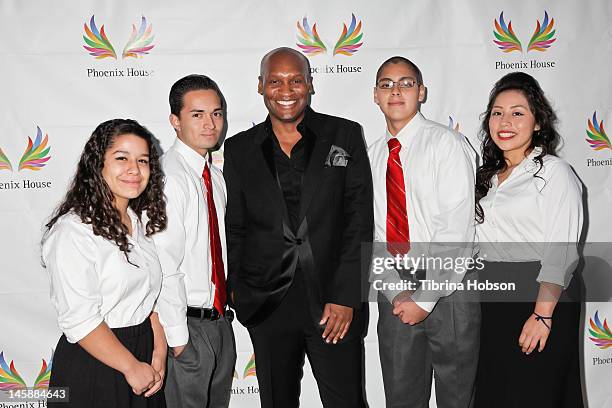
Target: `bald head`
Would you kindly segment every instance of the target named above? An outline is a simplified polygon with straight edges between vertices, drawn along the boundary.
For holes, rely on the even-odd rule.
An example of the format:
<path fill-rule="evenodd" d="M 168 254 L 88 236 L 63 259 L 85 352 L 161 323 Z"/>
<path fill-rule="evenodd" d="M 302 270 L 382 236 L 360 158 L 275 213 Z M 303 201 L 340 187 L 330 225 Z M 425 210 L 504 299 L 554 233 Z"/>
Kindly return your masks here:
<path fill-rule="evenodd" d="M 296 62 L 302 67 L 302 71 L 307 78 L 311 78 L 310 71 L 310 65 L 308 59 L 301 53 L 291 48 L 285 47 L 280 47 L 270 51 L 262 58 L 260 66 L 260 77 L 263 77 L 268 71 L 271 62 L 276 60 L 285 59 L 292 59 Z"/>

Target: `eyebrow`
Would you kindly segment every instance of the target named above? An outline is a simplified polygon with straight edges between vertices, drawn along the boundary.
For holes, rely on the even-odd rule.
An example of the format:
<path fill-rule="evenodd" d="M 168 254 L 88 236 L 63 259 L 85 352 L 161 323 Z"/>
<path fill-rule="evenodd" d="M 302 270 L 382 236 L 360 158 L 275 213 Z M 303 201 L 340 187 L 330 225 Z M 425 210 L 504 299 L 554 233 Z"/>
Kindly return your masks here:
<path fill-rule="evenodd" d="M 416 78 L 415 78 L 411 76 L 403 76 L 399 78 L 398 77 L 398 81 L 402 79 L 411 79 L 416 81 Z M 378 81 L 383 80 L 390 80 L 396 82 L 392 79 L 387 77 L 382 77 L 378 79 Z"/>
<path fill-rule="evenodd" d="M 528 108 L 524 105 L 520 104 L 516 105 L 513 105 L 509 107 L 512 108 L 516 108 L 518 107 L 527 109 Z M 503 106 L 498 105 L 494 105 L 493 108 L 502 108 L 503 110 Z"/>
<path fill-rule="evenodd" d="M 205 113 L 207 112 L 203 109 L 193 109 L 189 112 L 194 113 Z M 217 108 L 213 109 L 212 112 L 222 111 L 224 109 L 220 107 Z"/>
<path fill-rule="evenodd" d="M 115 150 L 117 151 L 113 151 L 112 154 L 122 153 L 123 154 L 128 154 L 129 156 L 130 152 L 121 150 Z M 148 153 L 144 153 L 144 154 L 139 155 L 142 156 L 147 156 L 148 158 L 149 154 Z"/>

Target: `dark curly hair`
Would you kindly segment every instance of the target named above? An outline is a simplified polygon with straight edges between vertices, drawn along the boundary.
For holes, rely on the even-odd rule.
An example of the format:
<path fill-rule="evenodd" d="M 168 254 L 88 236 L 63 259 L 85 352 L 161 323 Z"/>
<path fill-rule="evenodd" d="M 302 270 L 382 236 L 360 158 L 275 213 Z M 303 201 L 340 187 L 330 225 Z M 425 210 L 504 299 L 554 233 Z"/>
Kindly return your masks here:
<path fill-rule="evenodd" d="M 147 215 L 146 235 L 150 236 L 165 229 L 167 222 L 163 189 L 164 181 L 157 150 L 154 144 L 154 135 L 136 121 L 128 119 L 112 119 L 99 124 L 86 143 L 78 164 L 77 169 L 66 196 L 54 212 L 50 220 L 46 225 L 48 232 L 61 216 L 71 211 L 78 215 L 83 223 L 92 225 L 94 234 L 114 242 L 129 260 L 130 245 L 127 238 L 128 229 L 121 221 L 120 213 L 113 205 L 113 194 L 102 175 L 105 153 L 112 145 L 116 137 L 127 134 L 133 134 L 147 141 L 149 152 L 150 179 L 145 189 L 137 198 L 129 200 L 129 207 L 140 217 L 144 210 Z"/>
<path fill-rule="evenodd" d="M 491 180 L 494 175 L 505 170 L 507 166 L 502 150 L 495 144 L 490 134 L 489 121 L 494 103 L 498 95 L 504 91 L 513 90 L 521 92 L 527 100 L 531 111 L 535 118 L 535 122 L 541 129 L 533 132 L 531 144 L 528 150 L 538 147 L 543 151 L 532 160 L 539 165 L 534 175 L 536 178 L 543 165 L 543 157 L 548 154 L 556 156 L 556 150 L 560 141 L 560 136 L 556 129 L 557 117 L 537 80 L 530 75 L 522 72 L 513 72 L 502 77 L 494 86 L 490 93 L 487 109 L 481 116 L 482 120 L 480 134 L 481 141 L 482 165 L 477 169 L 475 190 L 476 200 L 476 221 L 481 224 L 484 220 L 484 212 L 479 202 L 486 195 L 491 187 Z"/>

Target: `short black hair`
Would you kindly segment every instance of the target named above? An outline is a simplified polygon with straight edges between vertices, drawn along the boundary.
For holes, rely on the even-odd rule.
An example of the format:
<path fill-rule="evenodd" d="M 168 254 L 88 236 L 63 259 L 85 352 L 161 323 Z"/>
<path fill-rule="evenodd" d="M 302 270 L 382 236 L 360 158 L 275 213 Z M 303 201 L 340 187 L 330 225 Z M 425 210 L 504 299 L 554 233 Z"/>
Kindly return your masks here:
<path fill-rule="evenodd" d="M 383 70 L 386 66 L 390 64 L 394 64 L 403 63 L 409 66 L 414 72 L 416 76 L 417 85 L 423 85 L 423 77 L 420 69 L 413 62 L 406 58 L 401 56 L 393 56 L 382 63 L 382 64 L 378 69 L 376 75 L 376 81 L 377 83 Z"/>
<path fill-rule="evenodd" d="M 217 84 L 210 78 L 204 75 L 198 74 L 191 74 L 180 79 L 172 85 L 169 96 L 169 101 L 171 113 L 178 116 L 183 106 L 183 101 L 184 95 L 188 92 L 198 90 L 212 90 L 216 92 L 219 97 L 223 109 L 225 110 L 226 106 L 225 100 Z"/>

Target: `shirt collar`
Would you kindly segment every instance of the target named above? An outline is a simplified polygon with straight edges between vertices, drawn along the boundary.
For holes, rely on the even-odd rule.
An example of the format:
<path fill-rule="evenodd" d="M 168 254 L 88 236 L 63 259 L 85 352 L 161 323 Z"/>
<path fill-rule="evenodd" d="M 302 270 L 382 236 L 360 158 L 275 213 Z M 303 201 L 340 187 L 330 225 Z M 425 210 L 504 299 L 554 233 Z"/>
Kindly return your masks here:
<path fill-rule="evenodd" d="M 402 146 L 406 146 L 414 137 L 419 131 L 425 119 L 421 113 L 417 112 L 413 118 L 401 129 L 395 137 L 399 140 Z M 386 143 L 393 137 L 387 127 L 386 134 Z"/>
<path fill-rule="evenodd" d="M 177 137 L 175 140 L 173 147 L 185 160 L 190 167 L 199 175 L 201 176 L 208 160 L 210 152 L 203 156 L 202 156 L 190 147 L 188 146 Z"/>
<path fill-rule="evenodd" d="M 313 128 L 313 111 L 308 105 L 305 110 L 303 120 L 297 125 L 297 129 L 302 135 L 302 137 L 308 138 L 312 136 L 316 136 L 316 133 Z M 272 137 L 274 134 L 269 114 L 264 122 L 264 128 L 266 129 L 267 137 Z"/>

